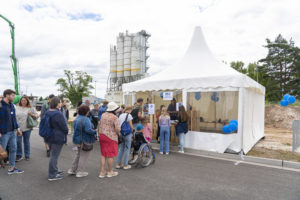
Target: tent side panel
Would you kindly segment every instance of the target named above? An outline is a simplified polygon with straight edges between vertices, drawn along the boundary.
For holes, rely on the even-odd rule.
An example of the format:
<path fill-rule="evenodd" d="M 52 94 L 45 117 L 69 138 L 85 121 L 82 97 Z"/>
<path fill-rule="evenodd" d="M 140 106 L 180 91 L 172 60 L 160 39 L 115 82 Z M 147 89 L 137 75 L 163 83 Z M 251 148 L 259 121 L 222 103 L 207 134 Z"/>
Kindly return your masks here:
<path fill-rule="evenodd" d="M 244 110 L 243 129 L 243 150 L 246 155 L 256 143 L 263 137 L 264 137 L 264 124 L 265 102 L 265 97 L 263 94 L 255 92 L 255 90 L 249 89 L 245 89 L 244 96 L 244 107 L 243 112 Z"/>

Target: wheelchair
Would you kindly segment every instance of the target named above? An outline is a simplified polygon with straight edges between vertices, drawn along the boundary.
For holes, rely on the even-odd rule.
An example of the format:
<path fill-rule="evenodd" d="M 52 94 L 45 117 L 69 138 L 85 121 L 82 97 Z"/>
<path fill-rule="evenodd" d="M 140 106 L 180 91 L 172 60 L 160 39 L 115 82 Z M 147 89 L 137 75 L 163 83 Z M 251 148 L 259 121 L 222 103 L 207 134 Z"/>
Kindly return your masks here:
<path fill-rule="evenodd" d="M 138 155 L 135 157 L 133 156 L 132 160 L 128 162 L 130 163 L 129 164 L 137 167 L 140 166 L 144 168 L 150 166 L 150 165 L 155 163 L 155 159 L 156 157 L 150 144 L 148 143 L 143 143 L 140 147 L 138 151 L 132 154 L 134 155 Z"/>

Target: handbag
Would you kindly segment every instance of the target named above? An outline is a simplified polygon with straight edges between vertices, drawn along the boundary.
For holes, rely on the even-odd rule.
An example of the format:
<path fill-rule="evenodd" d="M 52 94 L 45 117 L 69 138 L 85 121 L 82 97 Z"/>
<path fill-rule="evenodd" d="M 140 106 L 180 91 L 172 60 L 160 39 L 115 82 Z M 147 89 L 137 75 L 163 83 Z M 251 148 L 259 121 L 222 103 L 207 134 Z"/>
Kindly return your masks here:
<path fill-rule="evenodd" d="M 122 144 L 124 141 L 124 139 L 122 135 L 118 135 L 118 144 Z"/>
<path fill-rule="evenodd" d="M 38 126 L 38 120 L 33 118 L 32 116 L 28 114 L 27 121 L 26 120 L 27 125 L 28 126 L 26 127 L 31 129 Z M 29 110 L 32 112 L 34 112 L 34 110 L 32 109 Z"/>
<path fill-rule="evenodd" d="M 93 150 L 93 144 L 91 143 L 84 142 L 83 137 L 82 122 L 82 121 L 81 119 L 80 125 L 80 129 L 82 142 L 81 149 L 84 151 L 89 151 Z"/>

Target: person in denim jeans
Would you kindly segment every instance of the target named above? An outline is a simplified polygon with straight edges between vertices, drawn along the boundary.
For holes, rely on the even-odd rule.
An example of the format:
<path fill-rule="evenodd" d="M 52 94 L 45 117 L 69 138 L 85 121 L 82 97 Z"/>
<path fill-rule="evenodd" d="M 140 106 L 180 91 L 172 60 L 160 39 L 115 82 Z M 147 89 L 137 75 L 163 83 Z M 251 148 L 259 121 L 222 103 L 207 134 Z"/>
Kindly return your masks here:
<path fill-rule="evenodd" d="M 169 153 L 169 149 L 170 131 L 170 117 L 167 112 L 167 109 L 164 107 L 163 107 L 161 112 L 161 116 L 159 117 L 160 135 L 160 154 L 163 154 L 165 149 L 165 152 L 167 156 Z"/>
<path fill-rule="evenodd" d="M 187 112 L 185 111 L 185 107 L 181 105 L 180 107 L 179 105 L 178 122 L 176 126 L 176 135 L 178 136 L 180 145 L 179 144 L 180 148 L 179 153 L 184 153 L 184 136 L 188 131 L 188 122 L 189 118 Z"/>
<path fill-rule="evenodd" d="M 27 97 L 23 96 L 20 101 L 19 104 L 16 109 L 16 116 L 18 124 L 22 133 L 22 136 L 17 136 L 17 154 L 16 162 L 17 162 L 23 159 L 22 142 L 23 139 L 24 141 L 24 150 L 25 158 L 28 162 L 29 161 L 30 157 L 30 137 L 32 129 L 27 127 L 27 119 L 29 115 L 33 118 L 35 119 L 39 118 L 37 113 L 33 107 L 31 107 L 29 99 Z"/>
<path fill-rule="evenodd" d="M 6 149 L 7 145 L 9 145 L 9 165 L 8 174 L 19 174 L 25 172 L 22 170 L 20 170 L 15 167 L 15 163 L 17 146 L 16 142 L 17 138 L 17 133 L 18 131 L 18 135 L 22 135 L 22 132 L 21 132 L 17 123 L 16 116 L 15 108 L 13 104 L 12 103 L 15 97 L 15 93 L 13 90 L 7 89 L 9 90 L 5 90 L 3 94 L 4 98 L 3 99 L 0 103 L 0 141 L 3 148 L 4 149 Z"/>
<path fill-rule="evenodd" d="M 76 119 L 74 121 L 74 127 L 73 142 L 78 148 L 77 152 L 76 150 L 76 155 L 72 163 L 72 168 L 68 169 L 68 174 L 72 175 L 76 175 L 77 178 L 88 176 L 88 172 L 84 171 L 84 168 L 90 155 L 91 151 L 86 151 L 82 150 L 83 142 L 87 143 L 92 144 L 96 141 L 96 132 L 97 132 L 94 128 L 90 120 L 87 116 L 89 115 L 90 108 L 88 106 L 82 105 L 78 108 L 78 115 Z"/>
<path fill-rule="evenodd" d="M 118 158 L 117 157 L 118 163 L 116 166 L 117 169 L 119 169 L 123 167 L 123 169 L 130 169 L 131 167 L 128 163 L 131 145 L 132 139 L 132 134 L 127 134 L 129 135 L 123 136 L 124 142 L 119 145 Z M 122 124 L 124 123 L 126 118 L 129 123 L 131 130 L 133 130 L 133 126 L 132 121 L 133 118 L 130 113 L 132 112 L 132 106 L 126 106 L 123 112 L 119 117 L 119 123 L 121 126 L 122 129 Z M 122 159 L 124 155 L 124 161 L 122 166 Z"/>

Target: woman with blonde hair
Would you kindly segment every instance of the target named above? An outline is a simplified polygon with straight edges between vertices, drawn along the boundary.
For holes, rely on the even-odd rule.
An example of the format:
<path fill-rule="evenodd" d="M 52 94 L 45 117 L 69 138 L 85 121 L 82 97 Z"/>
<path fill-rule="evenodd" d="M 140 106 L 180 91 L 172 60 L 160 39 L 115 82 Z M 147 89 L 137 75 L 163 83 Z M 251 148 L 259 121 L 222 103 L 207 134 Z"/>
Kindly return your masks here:
<path fill-rule="evenodd" d="M 165 154 L 168 155 L 169 153 L 169 149 L 170 131 L 170 117 L 167 111 L 166 107 L 163 107 L 161 111 L 161 114 L 159 118 L 160 134 L 160 154 L 163 154 L 165 149 Z"/>

